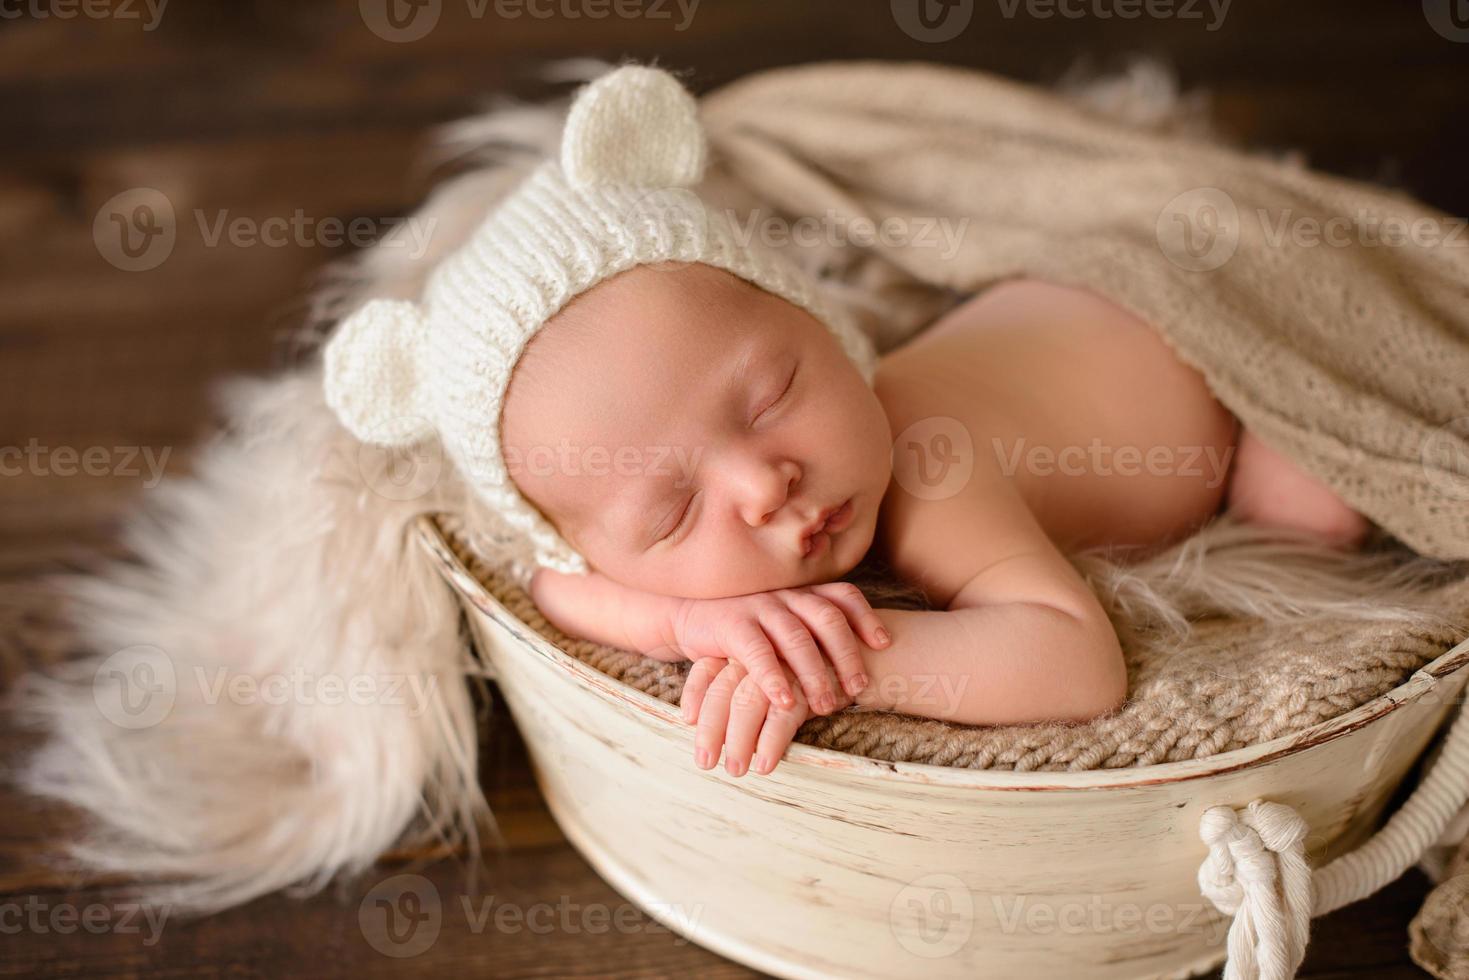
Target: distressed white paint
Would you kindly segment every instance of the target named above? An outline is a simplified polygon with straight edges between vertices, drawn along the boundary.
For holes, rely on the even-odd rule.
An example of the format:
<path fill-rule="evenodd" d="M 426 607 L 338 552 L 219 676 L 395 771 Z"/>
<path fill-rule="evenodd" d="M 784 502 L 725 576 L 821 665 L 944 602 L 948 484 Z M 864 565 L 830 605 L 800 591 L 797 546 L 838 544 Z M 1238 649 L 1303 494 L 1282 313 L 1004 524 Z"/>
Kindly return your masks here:
<path fill-rule="evenodd" d="M 889 763 L 802 745 L 793 746 L 773 775 L 735 778 L 692 765 L 692 732 L 673 707 L 612 679 L 559 650 L 513 616 L 464 569 L 426 518 L 420 534 L 463 599 L 477 638 L 526 741 L 551 810 L 568 837 L 612 886 L 689 939 L 748 965 L 782 977 L 1154 978 L 1205 970 L 1221 961 L 1227 924 L 1199 894 L 1195 874 L 1206 852 L 1197 832 L 1201 812 L 1217 803 L 1242 806 L 1259 797 L 1295 806 L 1312 828 L 1307 850 L 1318 866 L 1370 836 L 1386 803 L 1464 688 L 1469 642 L 1461 644 L 1387 695 L 1294 735 L 1204 759 L 1137 768 L 1070 773 L 990 771 Z"/>

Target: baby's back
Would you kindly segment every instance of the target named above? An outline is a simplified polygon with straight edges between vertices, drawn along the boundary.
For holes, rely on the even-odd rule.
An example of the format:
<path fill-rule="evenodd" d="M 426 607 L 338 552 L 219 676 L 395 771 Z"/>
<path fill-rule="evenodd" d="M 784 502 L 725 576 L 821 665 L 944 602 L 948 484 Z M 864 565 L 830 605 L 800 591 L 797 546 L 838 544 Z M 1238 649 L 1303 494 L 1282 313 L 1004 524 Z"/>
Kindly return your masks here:
<path fill-rule="evenodd" d="M 906 534 L 942 542 L 944 514 L 969 500 L 981 507 L 998 481 L 1011 481 L 1051 540 L 1064 550 L 1099 544 L 1155 546 L 1188 534 L 1220 509 L 1237 433 L 1237 421 L 1210 393 L 1198 372 L 1182 363 L 1154 330 L 1138 317 L 1089 292 L 1032 280 L 1016 280 L 994 287 L 957 308 L 910 343 L 882 358 L 876 386 L 893 426 L 897 479 L 884 502 L 884 516 Z M 951 498 L 942 508 L 923 505 L 943 494 Z M 972 446 L 972 472 L 964 458 L 966 437 Z"/>

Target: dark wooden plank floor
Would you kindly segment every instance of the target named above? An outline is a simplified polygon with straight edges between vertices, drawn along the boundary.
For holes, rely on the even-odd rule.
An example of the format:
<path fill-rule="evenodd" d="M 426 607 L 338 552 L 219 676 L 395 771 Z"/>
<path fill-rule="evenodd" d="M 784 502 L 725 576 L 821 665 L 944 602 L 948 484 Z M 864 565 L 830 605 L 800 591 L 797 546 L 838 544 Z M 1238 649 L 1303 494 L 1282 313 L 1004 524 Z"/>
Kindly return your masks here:
<path fill-rule="evenodd" d="M 386 41 L 381 2 L 172 2 L 156 17 L 142 0 L 29 0 L 4 5 L 0 46 L 0 451 L 0 512 L 0 679 L 67 648 L 38 580 L 113 544 L 120 515 L 164 481 L 187 472 L 189 447 L 211 425 L 210 387 L 229 374 L 266 371 L 298 356 L 290 338 L 314 273 L 349 250 L 319 233 L 325 220 L 384 222 L 407 213 L 434 179 L 415 163 L 429 128 L 474 110 L 487 92 L 543 95 L 536 67 L 555 57 L 657 58 L 705 89 L 757 69 L 815 59 L 865 57 L 941 60 L 1050 84 L 1082 58 L 1103 69 L 1140 53 L 1171 61 L 1188 85 L 1207 86 L 1226 131 L 1257 146 L 1300 148 L 1321 169 L 1393 183 L 1454 214 L 1468 214 L 1469 32 L 1426 16 L 1418 3 L 1234 0 L 1220 24 L 1208 4 L 1173 6 L 1202 16 L 1121 18 L 1108 0 L 1069 4 L 1073 18 L 1038 0 L 974 2 L 970 22 L 949 41 L 907 34 L 885 0 L 708 0 L 695 4 L 441 0 L 435 25 L 416 41 Z M 458 860 L 399 859 L 359 881 L 301 902 L 278 895 L 201 922 L 153 924 L 122 909 L 102 882 L 73 880 L 50 869 L 45 856 L 70 830 L 67 816 L 0 788 L 0 975 L 96 976 L 425 975 L 462 972 L 499 977 L 743 975 L 750 973 L 680 940 L 631 909 L 567 845 L 539 800 L 519 739 L 501 711 L 487 736 L 485 781 L 508 847 L 487 857 L 473 892 Z M 1404 929 L 1427 886 L 1413 874 L 1375 898 L 1317 923 L 1307 977 L 1421 976 L 1406 958 Z M 165 261 L 143 272 L 115 268 L 93 223 L 110 198 L 138 186 L 160 191 L 179 215 L 177 240 Z M 411 956 L 381 939 L 378 900 L 411 911 L 405 888 L 437 909 L 438 937 Z M 209 228 L 234 219 L 295 221 L 303 230 L 280 245 L 210 240 Z M 0 773 L 22 753 L 26 739 L 0 718 Z M 639 17 L 593 15 L 611 9 L 643 11 Z M 91 449 L 91 475 L 78 462 Z"/>

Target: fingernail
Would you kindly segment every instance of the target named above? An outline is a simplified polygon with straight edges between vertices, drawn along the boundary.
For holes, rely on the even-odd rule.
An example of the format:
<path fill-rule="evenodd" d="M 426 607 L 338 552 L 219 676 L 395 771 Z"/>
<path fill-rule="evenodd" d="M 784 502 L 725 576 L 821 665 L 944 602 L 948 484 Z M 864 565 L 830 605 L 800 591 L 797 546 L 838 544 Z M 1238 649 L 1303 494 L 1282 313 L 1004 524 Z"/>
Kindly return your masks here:
<path fill-rule="evenodd" d="M 756 754 L 752 762 L 752 769 L 761 774 L 767 774 L 771 768 L 768 760 L 764 756 Z"/>
<path fill-rule="evenodd" d="M 818 696 L 817 711 L 823 714 L 831 712 L 835 707 L 835 700 L 834 696 L 827 692 L 823 692 Z"/>
<path fill-rule="evenodd" d="M 793 708 L 795 703 L 792 693 L 787 689 L 781 689 L 778 693 L 776 700 L 783 708 Z"/>
<path fill-rule="evenodd" d="M 728 759 L 726 763 L 726 769 L 729 774 L 736 777 L 742 776 L 746 770 L 743 763 L 737 760 Z"/>
<path fill-rule="evenodd" d="M 875 635 L 880 645 L 887 645 L 891 640 L 890 633 L 884 628 L 880 627 L 875 630 Z"/>
<path fill-rule="evenodd" d="M 703 769 L 707 769 L 711 767 L 712 763 L 710 756 L 710 752 L 706 749 L 701 748 L 696 749 L 695 758 L 697 767 Z"/>
<path fill-rule="evenodd" d="M 858 674 L 848 679 L 845 689 L 849 695 L 854 697 L 862 691 L 866 687 L 868 680 L 865 674 Z"/>

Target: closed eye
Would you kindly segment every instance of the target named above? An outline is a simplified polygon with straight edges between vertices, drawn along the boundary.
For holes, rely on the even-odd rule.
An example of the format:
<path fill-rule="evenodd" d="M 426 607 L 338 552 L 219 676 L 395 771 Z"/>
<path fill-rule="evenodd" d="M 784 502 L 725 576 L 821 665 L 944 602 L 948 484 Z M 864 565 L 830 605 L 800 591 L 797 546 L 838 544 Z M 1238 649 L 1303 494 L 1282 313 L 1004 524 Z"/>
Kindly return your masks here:
<path fill-rule="evenodd" d="M 781 393 L 763 407 L 756 415 L 752 423 L 770 411 L 785 400 L 791 392 L 799 366 L 799 361 L 792 369 L 789 377 Z"/>
<path fill-rule="evenodd" d="M 677 522 L 663 535 L 658 538 L 657 544 L 671 541 L 685 525 L 691 523 L 690 519 L 693 509 L 694 500 L 697 494 L 690 497 Z"/>

